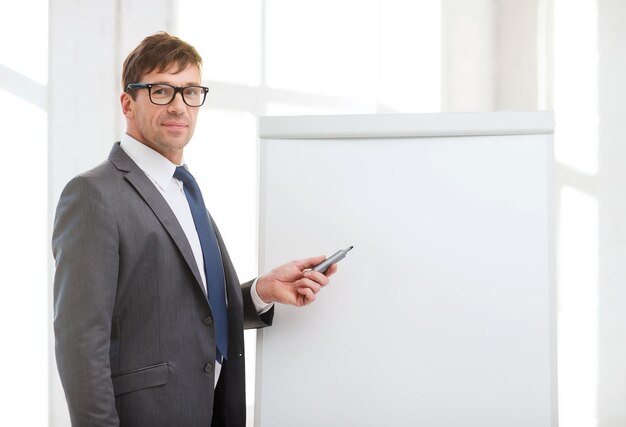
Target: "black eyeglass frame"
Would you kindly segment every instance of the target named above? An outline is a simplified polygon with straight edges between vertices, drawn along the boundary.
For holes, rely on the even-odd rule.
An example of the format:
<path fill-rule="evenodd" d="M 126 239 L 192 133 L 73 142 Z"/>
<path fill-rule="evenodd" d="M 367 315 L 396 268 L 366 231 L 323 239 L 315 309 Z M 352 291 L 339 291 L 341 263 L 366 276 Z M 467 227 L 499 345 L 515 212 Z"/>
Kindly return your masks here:
<path fill-rule="evenodd" d="M 149 98 L 152 103 L 156 105 L 167 105 L 171 103 L 175 98 L 177 93 L 180 93 L 184 103 L 191 107 L 199 107 L 203 105 L 206 99 L 206 96 L 209 91 L 209 88 L 204 86 L 194 85 L 179 87 L 163 83 L 133 83 L 127 85 L 126 90 L 148 89 Z M 165 86 L 175 89 L 171 99 L 165 103 L 158 103 L 153 101 L 152 96 L 152 86 Z M 198 105 L 190 105 L 185 98 L 184 91 L 189 88 L 201 88 L 203 95 L 202 102 Z"/>

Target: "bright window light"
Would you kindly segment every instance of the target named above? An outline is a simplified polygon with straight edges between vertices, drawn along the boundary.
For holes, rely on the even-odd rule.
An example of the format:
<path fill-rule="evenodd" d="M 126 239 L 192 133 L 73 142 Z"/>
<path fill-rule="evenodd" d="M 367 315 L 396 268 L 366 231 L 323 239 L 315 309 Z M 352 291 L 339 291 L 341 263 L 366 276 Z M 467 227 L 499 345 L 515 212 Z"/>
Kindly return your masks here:
<path fill-rule="evenodd" d="M 598 57 L 597 0 L 554 0 L 554 95 L 554 104 L 556 127 L 555 152 L 557 161 L 585 174 L 591 175 L 596 173 L 598 168 Z"/>
<path fill-rule="evenodd" d="M 262 1 L 237 0 L 200 2 L 192 0 L 178 0 L 179 36 L 196 47 L 202 56 L 204 69 L 203 73 L 206 78 L 213 80 L 250 86 L 258 86 L 261 81 L 261 73 L 262 59 L 261 55 L 262 37 L 261 33 L 262 19 Z"/>
<path fill-rule="evenodd" d="M 598 324 L 598 203 L 596 199 L 571 187 L 564 187 L 560 195 L 559 242 L 559 302 L 558 321 L 559 413 L 560 425 L 564 427 L 597 427 Z"/>
<path fill-rule="evenodd" d="M 402 0 L 388 0 L 380 3 L 378 16 L 379 28 L 378 53 L 379 85 L 378 90 L 379 102 L 387 109 L 402 112 L 440 112 L 441 98 L 441 40 L 438 36 L 441 31 L 441 5 L 439 1 L 421 2 Z"/>
<path fill-rule="evenodd" d="M 2 400 L 8 403 L 2 407 L 2 425 L 22 425 L 43 426 L 48 424 L 48 322 L 49 316 L 48 291 L 48 259 L 50 251 L 47 239 L 48 214 L 47 197 L 47 113 L 45 109 L 45 87 L 47 80 L 48 2 L 43 0 L 27 0 L 4 5 L 0 18 L 0 37 L 2 44 L 0 51 L 0 115 L 3 119 L 3 141 L 7 154 L 0 176 L 4 184 L 3 201 L 0 217 L 2 228 L 2 255 L 0 259 L 0 270 L 2 274 L 3 296 L 0 302 L 0 321 L 3 340 L 9 344 L 10 350 L 3 352 L 3 363 L 6 368 L 2 382 Z"/>
<path fill-rule="evenodd" d="M 296 2 L 289 0 L 266 0 L 266 82 L 269 87 L 309 93 L 321 94 L 375 101 L 377 96 L 377 81 L 378 53 L 376 49 L 377 43 L 377 0 L 320 0 L 313 2 Z"/>
<path fill-rule="evenodd" d="M 185 150 L 185 159 L 201 186 L 207 206 L 217 223 L 224 238 L 240 279 L 244 281 L 256 277 L 257 271 L 257 134 L 256 120 L 250 113 L 209 109 L 201 111 L 193 139 Z"/>
<path fill-rule="evenodd" d="M 48 301 L 48 267 L 49 245 L 47 239 L 47 114 L 38 107 L 0 88 L 0 117 L 8 118 L 3 129 L 3 140 L 10 156 L 2 167 L 1 180 L 5 183 L 0 221 L 2 228 L 2 255 L 0 259 L 0 269 L 2 273 L 3 295 L 0 301 L 0 319 L 2 336 L 5 341 L 11 343 L 12 351 L 3 351 L 3 363 L 9 367 L 3 376 L 3 400 L 11 404 L 6 405 L 2 415 L 3 425 L 47 425 L 48 331 L 49 306 Z"/>
<path fill-rule="evenodd" d="M 0 13 L 0 36 L 3 40 L 0 52 L 0 66 L 4 66 L 21 75 L 39 84 L 47 84 L 48 56 L 47 48 L 48 26 L 48 2 L 41 0 L 27 0 L 3 4 L 3 13 Z"/>
<path fill-rule="evenodd" d="M 598 201 L 592 196 L 570 187 L 563 187 L 560 196 L 558 283 L 559 306 L 558 310 L 559 424 L 564 427 L 593 427 L 598 425 L 598 348 L 599 236 Z M 555 139 L 555 154 L 557 162 L 580 174 L 593 175 L 598 173 L 599 123 L 598 96 L 598 0 L 553 0 L 554 30 L 554 105 L 556 126 Z"/>

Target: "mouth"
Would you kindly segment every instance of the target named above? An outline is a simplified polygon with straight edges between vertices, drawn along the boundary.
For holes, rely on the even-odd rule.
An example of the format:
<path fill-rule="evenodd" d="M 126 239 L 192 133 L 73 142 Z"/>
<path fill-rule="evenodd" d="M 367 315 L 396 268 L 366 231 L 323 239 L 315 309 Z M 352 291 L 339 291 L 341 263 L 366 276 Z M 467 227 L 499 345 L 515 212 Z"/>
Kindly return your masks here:
<path fill-rule="evenodd" d="M 162 123 L 162 125 L 168 128 L 175 129 L 179 129 L 186 128 L 187 126 L 187 124 L 183 122 L 166 122 Z"/>

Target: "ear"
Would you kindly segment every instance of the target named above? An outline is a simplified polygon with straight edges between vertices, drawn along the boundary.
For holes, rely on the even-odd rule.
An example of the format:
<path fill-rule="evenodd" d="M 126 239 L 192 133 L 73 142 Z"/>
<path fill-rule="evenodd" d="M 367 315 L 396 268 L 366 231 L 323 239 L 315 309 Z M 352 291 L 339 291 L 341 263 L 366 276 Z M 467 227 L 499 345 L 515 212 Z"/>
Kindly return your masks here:
<path fill-rule="evenodd" d="M 123 92 L 120 97 L 120 99 L 122 110 L 123 115 L 128 119 L 130 119 L 134 118 L 134 101 L 131 96 L 127 92 Z"/>

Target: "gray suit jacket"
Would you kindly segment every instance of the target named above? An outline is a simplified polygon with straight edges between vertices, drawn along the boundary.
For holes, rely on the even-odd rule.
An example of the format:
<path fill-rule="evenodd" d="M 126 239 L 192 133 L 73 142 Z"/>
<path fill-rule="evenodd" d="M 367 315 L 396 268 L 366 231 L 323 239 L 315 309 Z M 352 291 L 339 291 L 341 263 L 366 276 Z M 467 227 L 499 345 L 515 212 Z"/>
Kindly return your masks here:
<path fill-rule="evenodd" d="M 55 219 L 52 244 L 56 267 L 54 283 L 54 323 L 57 364 L 74 426 L 245 426 L 244 327 L 262 327 L 271 324 L 273 310 L 259 317 L 250 299 L 250 283 L 241 286 L 224 244 L 218 233 L 226 280 L 229 322 L 229 356 L 223 367 L 218 385 L 214 391 L 215 333 L 210 309 L 191 248 L 175 216 L 155 186 L 116 143 L 107 162 L 71 180 L 61 195 Z"/>

